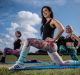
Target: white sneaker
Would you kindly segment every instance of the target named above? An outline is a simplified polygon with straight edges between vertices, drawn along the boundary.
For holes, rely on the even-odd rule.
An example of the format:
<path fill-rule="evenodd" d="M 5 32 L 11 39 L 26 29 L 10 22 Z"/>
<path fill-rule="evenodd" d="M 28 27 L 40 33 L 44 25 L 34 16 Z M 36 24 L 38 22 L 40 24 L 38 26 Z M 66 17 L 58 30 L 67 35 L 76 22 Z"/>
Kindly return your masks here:
<path fill-rule="evenodd" d="M 7 69 L 11 70 L 22 69 L 24 68 L 24 65 L 17 63 L 12 66 Z"/>

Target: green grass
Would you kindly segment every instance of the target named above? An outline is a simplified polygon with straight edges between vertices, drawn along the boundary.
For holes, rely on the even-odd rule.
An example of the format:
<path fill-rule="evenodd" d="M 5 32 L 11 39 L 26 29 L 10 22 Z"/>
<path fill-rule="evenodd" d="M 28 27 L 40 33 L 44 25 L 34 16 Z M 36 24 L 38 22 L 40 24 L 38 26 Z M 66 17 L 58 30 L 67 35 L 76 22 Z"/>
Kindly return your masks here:
<path fill-rule="evenodd" d="M 0 75 L 80 75 L 80 69 L 54 69 L 40 70 L 29 70 L 15 71 L 9 71 L 8 68 L 9 66 L 10 68 L 11 64 L 0 64 Z M 51 61 L 49 57 L 46 55 L 29 55 L 27 58 L 28 60 L 35 59 L 43 61 Z M 11 61 L 16 61 L 16 57 L 15 57 L 11 55 L 12 56 L 7 56 L 7 57 L 6 61 L 13 62 Z M 64 60 L 69 59 L 71 58 L 68 56 L 62 56 Z M 80 59 L 80 56 L 79 57 Z"/>

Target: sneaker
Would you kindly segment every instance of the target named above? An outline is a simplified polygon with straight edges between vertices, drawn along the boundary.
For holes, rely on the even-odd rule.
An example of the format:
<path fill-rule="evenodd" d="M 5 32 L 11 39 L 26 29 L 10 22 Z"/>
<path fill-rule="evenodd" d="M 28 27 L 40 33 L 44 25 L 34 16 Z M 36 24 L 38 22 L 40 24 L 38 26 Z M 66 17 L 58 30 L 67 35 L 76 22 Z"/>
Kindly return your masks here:
<path fill-rule="evenodd" d="M 24 65 L 18 63 L 16 64 L 12 65 L 14 66 L 9 67 L 9 71 L 10 70 L 22 69 L 24 68 Z"/>

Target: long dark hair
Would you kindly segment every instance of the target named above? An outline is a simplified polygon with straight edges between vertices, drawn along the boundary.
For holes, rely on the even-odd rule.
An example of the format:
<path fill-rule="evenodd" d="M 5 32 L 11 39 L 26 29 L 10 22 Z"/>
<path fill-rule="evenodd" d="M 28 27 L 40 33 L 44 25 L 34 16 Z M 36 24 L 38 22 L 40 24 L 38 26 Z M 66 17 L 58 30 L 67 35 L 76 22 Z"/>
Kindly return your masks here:
<path fill-rule="evenodd" d="M 42 23 L 41 21 L 42 25 L 40 29 L 42 35 L 43 31 L 43 27 L 46 22 L 46 19 L 43 15 L 43 9 L 46 8 L 51 12 L 50 17 L 53 18 L 53 12 L 51 8 L 52 7 L 47 6 L 43 6 L 41 10 L 42 19 Z"/>

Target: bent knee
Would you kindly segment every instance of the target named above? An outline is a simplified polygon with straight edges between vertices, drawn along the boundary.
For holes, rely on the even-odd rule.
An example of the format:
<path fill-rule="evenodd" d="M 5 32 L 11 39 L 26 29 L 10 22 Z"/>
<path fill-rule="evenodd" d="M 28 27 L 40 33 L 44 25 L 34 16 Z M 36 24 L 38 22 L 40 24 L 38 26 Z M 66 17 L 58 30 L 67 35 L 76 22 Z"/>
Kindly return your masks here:
<path fill-rule="evenodd" d="M 23 42 L 23 46 L 28 46 L 29 44 L 28 38 L 27 40 L 24 40 Z"/>
<path fill-rule="evenodd" d="M 53 52 L 57 52 L 57 46 L 54 42 L 52 47 L 51 45 L 48 51 L 48 52 L 53 53 Z"/>

